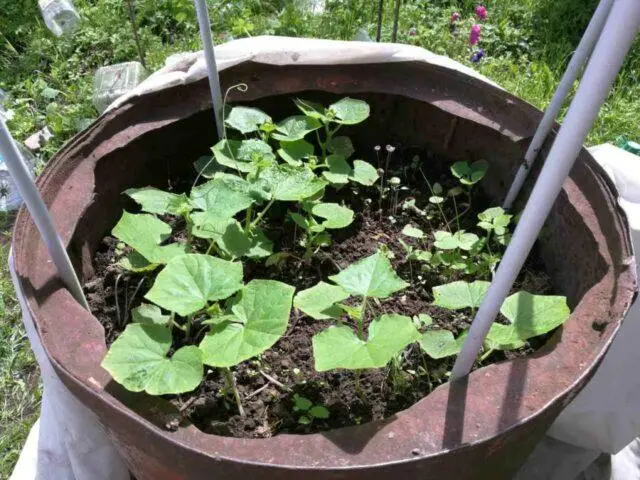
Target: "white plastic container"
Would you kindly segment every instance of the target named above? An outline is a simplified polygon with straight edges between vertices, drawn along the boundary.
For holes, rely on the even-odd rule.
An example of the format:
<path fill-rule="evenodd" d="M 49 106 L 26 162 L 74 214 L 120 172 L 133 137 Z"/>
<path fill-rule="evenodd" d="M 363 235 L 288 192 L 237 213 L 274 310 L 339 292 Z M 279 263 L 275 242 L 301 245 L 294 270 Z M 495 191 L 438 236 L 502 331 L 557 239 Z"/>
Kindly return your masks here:
<path fill-rule="evenodd" d="M 147 77 L 147 73 L 141 63 L 137 62 L 126 62 L 124 63 L 102 67 L 96 72 L 94 79 L 94 85 L 93 104 L 99 113 L 103 113 L 111 103 L 140 84 Z"/>
<path fill-rule="evenodd" d="M 53 34 L 59 36 L 72 32 L 76 27 L 80 21 L 80 17 L 71 0 L 39 0 L 38 4 L 46 25 Z"/>
<path fill-rule="evenodd" d="M 0 156 L 0 211 L 12 211 L 18 209 L 22 203 L 22 199 L 19 194 L 5 163 L 1 155 Z M 25 163 L 32 177 L 34 176 L 35 163 L 36 159 L 26 148 L 16 142 L 24 163 Z"/>

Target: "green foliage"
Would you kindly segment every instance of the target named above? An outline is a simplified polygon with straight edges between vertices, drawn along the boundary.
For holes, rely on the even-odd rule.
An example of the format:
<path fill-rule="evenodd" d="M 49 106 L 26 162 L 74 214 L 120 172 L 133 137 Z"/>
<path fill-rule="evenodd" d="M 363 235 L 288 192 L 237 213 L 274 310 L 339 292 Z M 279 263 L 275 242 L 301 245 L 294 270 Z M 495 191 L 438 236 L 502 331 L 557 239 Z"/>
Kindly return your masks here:
<path fill-rule="evenodd" d="M 351 294 L 366 297 L 385 298 L 398 291 L 405 288 L 409 285 L 401 279 L 394 271 L 388 258 L 381 251 L 377 251 L 375 254 L 360 260 L 351 265 L 337 274 L 328 278 Z"/>
<path fill-rule="evenodd" d="M 412 224 L 407 224 L 400 233 L 409 237 L 420 239 L 425 238 L 425 233 L 420 229 L 411 225 Z"/>
<path fill-rule="evenodd" d="M 139 323 L 145 325 L 165 325 L 169 322 L 171 317 L 168 315 L 164 315 L 158 306 L 149 304 L 143 303 L 131 311 L 133 323 Z"/>
<path fill-rule="evenodd" d="M 370 108 L 368 104 L 362 100 L 358 100 L 347 97 L 340 100 L 334 104 L 330 105 L 329 110 L 332 115 L 332 120 L 339 124 L 350 125 L 361 123 L 369 117 L 370 112 Z"/>
<path fill-rule="evenodd" d="M 436 240 L 433 245 L 440 250 L 452 250 L 459 249 L 468 251 L 472 249 L 479 239 L 479 237 L 475 234 L 466 232 L 462 230 L 452 233 L 444 231 L 436 231 L 434 234 Z"/>
<path fill-rule="evenodd" d="M 272 121 L 270 116 L 258 109 L 239 106 L 233 108 L 225 120 L 226 125 L 244 134 L 258 131 L 261 125 Z"/>
<path fill-rule="evenodd" d="M 315 369 L 320 372 L 340 368 L 358 370 L 356 369 L 379 368 L 385 366 L 395 354 L 402 350 L 409 344 L 418 340 L 420 336 L 411 319 L 401 315 L 383 315 L 371 322 L 368 331 L 368 339 L 364 340 L 358 337 L 349 326 L 332 326 L 314 336 L 312 340 L 315 363 Z"/>
<path fill-rule="evenodd" d="M 124 192 L 139 204 L 143 212 L 155 214 L 164 214 L 181 215 L 184 213 L 188 213 L 191 209 L 188 198 L 184 194 L 179 195 L 157 189 L 153 187 L 145 187 L 136 189 L 129 189 Z"/>
<path fill-rule="evenodd" d="M 168 262 L 173 258 L 181 255 L 185 253 L 185 246 L 177 243 L 161 246 L 160 244 L 169 238 L 172 227 L 151 215 L 145 214 L 131 214 L 124 211 L 122 217 L 112 230 L 112 234 L 117 238 L 132 248 L 151 264 L 163 264 Z"/>
<path fill-rule="evenodd" d="M 204 363 L 216 367 L 229 367 L 260 354 L 272 346 L 284 333 L 287 327 L 294 291 L 294 287 L 273 280 L 252 280 L 227 305 L 228 311 L 219 318 L 214 318 L 212 328 L 200 344 Z"/>
<path fill-rule="evenodd" d="M 461 342 L 456 341 L 453 334 L 449 331 L 445 330 L 429 330 L 423 334 L 419 341 L 420 346 L 424 352 L 432 358 L 436 359 L 440 359 L 459 354 L 461 347 Z"/>
<path fill-rule="evenodd" d="M 127 326 L 125 330 L 112 345 L 102 363 L 102 367 L 110 373 L 112 377 L 130 391 L 137 392 L 144 391 L 152 395 L 176 394 L 188 392 L 196 388 L 202 379 L 203 371 L 202 354 L 196 346 L 186 346 L 179 349 L 169 359 L 167 355 L 172 343 L 172 334 L 164 325 L 146 325 L 135 323 Z"/>
<path fill-rule="evenodd" d="M 183 316 L 189 315 L 205 308 L 208 302 L 225 299 L 237 291 L 242 287 L 243 268 L 241 263 L 231 262 L 207 255 L 197 254 L 186 254 L 173 258 L 158 275 L 152 287 L 144 297 L 165 309 Z"/>
<path fill-rule="evenodd" d="M 494 323 L 486 339 L 486 343 L 489 348 L 503 350 L 520 348 L 530 338 L 545 334 L 561 325 L 566 321 L 570 314 L 565 297 L 536 295 L 521 291 L 508 297 L 503 304 L 500 311 L 509 321 L 509 325 Z"/>
<path fill-rule="evenodd" d="M 272 134 L 274 139 L 282 141 L 294 141 L 303 139 L 307 134 L 318 129 L 322 126 L 321 122 L 314 118 L 303 115 L 296 115 L 288 118 L 278 123 L 276 129 L 276 133 Z"/>
<path fill-rule="evenodd" d="M 476 184 L 484 177 L 488 168 L 488 163 L 483 160 L 479 160 L 470 164 L 464 161 L 455 162 L 451 167 L 451 172 L 462 184 L 470 186 Z"/>
<path fill-rule="evenodd" d="M 338 318 L 345 312 L 336 304 L 348 298 L 349 294 L 341 287 L 325 283 L 320 281 L 317 285 L 308 289 L 298 292 L 294 299 L 294 306 L 311 317 L 318 320 L 332 318 Z"/>
<path fill-rule="evenodd" d="M 470 283 L 462 281 L 458 281 L 444 285 L 433 287 L 434 305 L 451 310 L 458 310 L 468 308 L 475 309 L 479 307 L 489 287 L 490 282 L 482 281 L 475 281 Z"/>
<path fill-rule="evenodd" d="M 301 414 L 298 424 L 307 425 L 312 423 L 316 419 L 325 419 L 329 418 L 330 414 L 327 408 L 321 405 L 314 405 L 312 401 L 295 393 L 293 398 L 294 402 L 293 411 Z"/>

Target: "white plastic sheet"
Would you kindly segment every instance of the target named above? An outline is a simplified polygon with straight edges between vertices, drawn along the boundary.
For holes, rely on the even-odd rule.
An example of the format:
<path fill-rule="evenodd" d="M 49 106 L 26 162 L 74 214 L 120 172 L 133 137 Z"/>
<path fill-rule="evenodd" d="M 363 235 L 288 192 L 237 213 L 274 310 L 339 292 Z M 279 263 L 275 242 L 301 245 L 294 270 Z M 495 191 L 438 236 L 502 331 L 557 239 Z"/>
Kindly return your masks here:
<path fill-rule="evenodd" d="M 627 320 L 595 378 L 560 417 L 550 433 L 554 438 L 542 443 L 533 457 L 549 467 L 536 473 L 543 476 L 518 477 L 527 480 L 570 480 L 603 452 L 616 453 L 640 433 L 640 380 L 635 373 L 640 362 L 640 349 L 635 346 L 640 338 L 640 307 L 636 304 L 629 313 Z M 41 419 L 32 432 L 11 480 L 51 479 L 56 480 L 117 480 L 130 478 L 122 462 L 90 412 L 76 401 L 55 375 L 42 349 L 38 335 L 24 305 L 24 299 L 15 275 L 13 279 L 23 308 L 24 321 L 34 350 L 43 373 L 44 391 Z M 246 61 L 283 65 L 296 63 L 310 65 L 333 64 L 390 63 L 402 61 L 422 61 L 458 71 L 495 85 L 480 74 L 448 58 L 408 45 L 334 41 L 276 37 L 256 37 L 234 41 L 215 47 L 219 71 Z M 207 75 L 202 53 L 186 53 L 149 77 L 132 91 L 115 101 L 107 110 L 113 109 L 132 98 L 173 86 L 198 81 Z M 629 179 L 629 172 L 637 171 L 636 179 L 640 179 L 640 164 L 637 157 L 621 157 L 603 146 L 601 152 L 593 151 L 621 189 L 621 205 L 627 210 L 634 233 L 634 244 L 640 247 L 640 186 Z M 629 471 L 637 462 L 638 444 L 632 444 L 613 458 L 612 470 Z M 616 480 L 640 479 L 640 473 L 636 476 L 610 477 Z"/>

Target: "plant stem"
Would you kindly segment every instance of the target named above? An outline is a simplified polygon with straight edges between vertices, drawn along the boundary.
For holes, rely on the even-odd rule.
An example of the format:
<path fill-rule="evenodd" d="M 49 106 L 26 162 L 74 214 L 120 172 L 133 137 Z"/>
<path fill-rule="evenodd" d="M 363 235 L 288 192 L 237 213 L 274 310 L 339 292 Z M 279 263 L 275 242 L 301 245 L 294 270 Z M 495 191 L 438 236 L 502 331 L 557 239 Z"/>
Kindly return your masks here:
<path fill-rule="evenodd" d="M 241 401 L 239 393 L 236 386 L 235 380 L 231 371 L 229 368 L 222 368 L 223 373 L 224 373 L 228 388 L 232 390 L 238 409 L 240 416 L 244 418 L 245 414 Z"/>
<path fill-rule="evenodd" d="M 455 196 L 451 197 L 453 198 L 454 207 L 456 224 L 457 224 L 457 229 L 460 230 L 459 215 L 457 207 L 457 204 Z"/>
<path fill-rule="evenodd" d="M 142 65 L 146 68 L 146 63 L 144 53 L 140 41 L 138 34 L 138 31 L 135 18 L 135 9 L 133 4 L 133 0 L 127 0 L 128 11 L 133 33 L 134 39 L 138 52 L 140 60 Z"/>
<path fill-rule="evenodd" d="M 175 314 L 171 314 L 170 320 L 169 321 L 169 325 L 172 327 L 179 328 L 177 329 L 184 331 L 182 332 L 186 332 L 186 327 L 179 324 L 175 321 Z"/>
<path fill-rule="evenodd" d="M 363 300 L 361 307 L 361 310 L 360 317 L 358 321 L 358 338 L 364 341 L 364 321 L 366 313 L 367 304 L 368 298 L 364 295 Z"/>
<path fill-rule="evenodd" d="M 495 349 L 491 348 L 485 352 L 480 358 L 479 361 L 482 362 L 486 360 L 493 352 L 494 354 Z"/>
<path fill-rule="evenodd" d="M 363 392 L 361 388 L 360 382 L 360 378 L 361 370 L 355 370 L 355 386 L 356 392 L 360 399 L 364 402 L 364 397 Z"/>
<path fill-rule="evenodd" d="M 246 235 L 249 231 L 251 227 L 251 223 L 253 211 L 253 205 L 250 205 L 247 210 L 246 212 L 245 223 L 245 227 L 244 231 Z"/>
<path fill-rule="evenodd" d="M 258 225 L 264 216 L 274 203 L 276 201 L 275 198 L 274 198 L 269 201 L 265 207 L 259 214 L 256 218 L 250 225 L 250 227 L 254 227 Z"/>

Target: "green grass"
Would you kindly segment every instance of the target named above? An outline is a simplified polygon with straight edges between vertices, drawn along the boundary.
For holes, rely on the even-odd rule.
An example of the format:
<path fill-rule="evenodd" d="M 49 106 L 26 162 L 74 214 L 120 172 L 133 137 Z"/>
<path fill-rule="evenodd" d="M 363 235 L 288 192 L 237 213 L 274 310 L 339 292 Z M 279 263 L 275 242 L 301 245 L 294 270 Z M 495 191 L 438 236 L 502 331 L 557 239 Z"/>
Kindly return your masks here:
<path fill-rule="evenodd" d="M 21 322 L 20 308 L 15 296 L 9 275 L 7 260 L 8 259 L 10 234 L 6 231 L 10 224 L 6 215 L 0 215 L 0 393 L 0 479 L 8 478 L 30 428 L 37 417 L 41 391 L 38 375 L 38 371 Z"/>
<path fill-rule="evenodd" d="M 0 0 L 0 88 L 8 91 L 12 98 L 8 106 L 16 113 L 9 125 L 16 138 L 21 140 L 47 125 L 55 136 L 39 155 L 42 164 L 85 124 L 98 116 L 91 103 L 93 75 L 99 66 L 138 59 L 124 0 L 75 0 L 82 19 L 81 27 L 69 37 L 56 38 L 49 33 L 40 17 L 35 0 Z M 470 63 L 471 52 L 466 41 L 476 2 L 469 0 L 404 0 L 400 19 L 399 42 L 414 44 L 453 58 L 478 70 L 508 90 L 541 108 L 546 106 L 574 49 L 596 6 L 598 0 L 485 0 L 490 17 L 484 25 L 480 46 L 486 50 L 486 58 L 479 64 Z M 377 14 L 373 0 L 327 0 L 326 14 L 318 17 L 304 13 L 302 6 L 307 0 L 208 0 L 215 41 L 220 42 L 227 38 L 266 34 L 342 39 L 352 39 L 359 28 L 364 28 L 374 38 Z M 38 407 L 39 391 L 34 363 L 21 327 L 19 313 L 6 267 L 9 221 L 0 219 L 0 294 L 4 300 L 4 312 L 0 324 L 0 478 L 8 477 Z M 201 49 L 192 0 L 136 0 L 137 22 L 149 69 L 154 70 L 162 66 L 167 55 L 181 51 Z M 640 46 L 637 42 L 630 53 L 612 92 L 587 140 L 590 145 L 613 140 L 620 135 L 640 140 L 640 81 Z M 385 0 L 383 40 L 391 39 L 393 0 Z M 464 27 L 457 39 L 450 34 L 449 17 L 454 10 L 462 13 Z M 417 36 L 408 36 L 410 28 L 416 28 Z"/>

